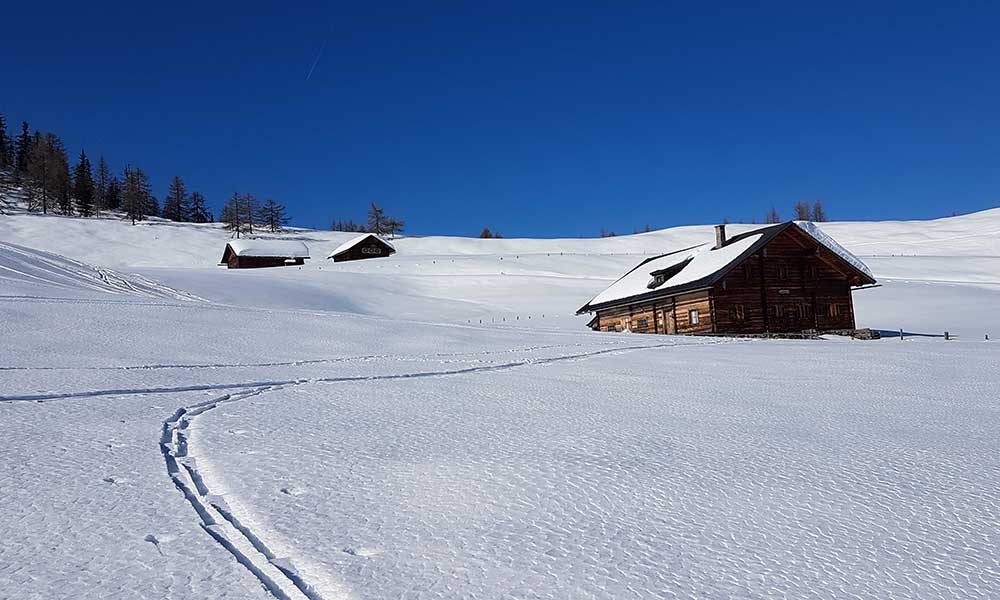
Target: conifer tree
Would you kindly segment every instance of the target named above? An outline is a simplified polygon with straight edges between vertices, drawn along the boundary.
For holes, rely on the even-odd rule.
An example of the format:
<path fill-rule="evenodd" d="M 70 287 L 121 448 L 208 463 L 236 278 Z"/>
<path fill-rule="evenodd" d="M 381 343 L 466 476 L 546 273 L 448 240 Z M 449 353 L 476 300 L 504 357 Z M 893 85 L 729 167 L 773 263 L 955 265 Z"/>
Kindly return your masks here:
<path fill-rule="evenodd" d="M 76 201 L 76 208 L 81 217 L 89 217 L 94 214 L 95 196 L 94 184 L 90 161 L 82 150 L 73 174 L 73 196 Z"/>
<path fill-rule="evenodd" d="M 42 210 L 43 214 L 47 214 L 48 210 L 49 190 L 49 164 L 46 159 L 45 147 L 40 132 L 36 132 L 28 144 L 24 152 L 18 151 L 18 162 L 23 155 L 25 167 L 23 171 L 28 181 L 28 211 Z"/>
<path fill-rule="evenodd" d="M 12 165 L 14 158 L 10 154 L 11 143 L 7 131 L 6 118 L 0 113 L 0 169 L 5 169 Z"/>
<path fill-rule="evenodd" d="M 105 195 L 104 208 L 109 211 L 118 210 L 121 206 L 122 185 L 116 176 L 112 176 L 108 184 L 107 190 Z"/>
<path fill-rule="evenodd" d="M 224 223 L 227 230 L 232 231 L 236 238 L 239 238 L 243 227 L 243 222 L 242 220 L 243 212 L 241 208 L 242 200 L 241 195 L 235 192 L 224 204 L 220 213 L 220 221 Z"/>
<path fill-rule="evenodd" d="M 103 156 L 100 156 L 94 179 L 94 192 L 95 208 L 98 218 L 103 210 L 108 210 L 108 194 L 112 179 L 111 173 Z"/>
<path fill-rule="evenodd" d="M 822 204 L 820 200 L 815 200 L 812 207 L 812 220 L 815 222 L 825 222 L 827 219 Z"/>
<path fill-rule="evenodd" d="M 795 203 L 794 208 L 795 220 L 808 221 L 811 217 L 811 213 L 809 203 L 805 201 L 800 201 Z"/>
<path fill-rule="evenodd" d="M 401 219 L 393 217 L 387 217 L 384 221 L 384 231 L 389 234 L 393 239 L 396 234 L 402 232 L 405 222 Z"/>
<path fill-rule="evenodd" d="M 22 121 L 21 132 L 15 141 L 15 173 L 19 180 L 20 175 L 26 173 L 28 169 L 28 157 L 32 141 L 32 137 L 29 133 L 29 127 L 27 121 Z"/>
<path fill-rule="evenodd" d="M 45 138 L 50 158 L 52 162 L 53 184 L 53 194 L 56 198 L 61 214 L 68 215 L 73 215 L 72 184 L 69 163 L 65 148 L 61 140 L 54 133 L 46 133 Z"/>
<path fill-rule="evenodd" d="M 776 209 L 772 206 L 770 212 L 766 215 L 765 220 L 765 224 L 773 224 L 780 223 L 780 217 Z"/>
<path fill-rule="evenodd" d="M 365 232 L 365 227 L 350 220 L 345 221 L 335 220 L 331 222 L 330 231 L 351 232 Z"/>
<path fill-rule="evenodd" d="M 289 220 L 286 214 L 286 209 L 284 205 L 277 203 L 269 197 L 260 207 L 258 213 L 258 222 L 263 226 L 268 228 L 270 232 L 274 233 L 282 230 L 283 226 L 287 225 Z"/>
<path fill-rule="evenodd" d="M 29 194 L 29 210 L 36 210 L 40 207 L 47 215 L 51 200 L 57 201 L 60 209 L 64 214 L 69 214 L 73 211 L 70 199 L 68 164 L 61 140 L 53 134 L 36 132 L 31 138 L 24 153 L 25 161 L 25 175 L 30 179 Z"/>
<path fill-rule="evenodd" d="M 250 236 L 254 234 L 254 226 L 257 221 L 259 213 L 259 205 L 255 195 L 247 193 L 240 196 L 238 207 L 241 214 L 241 220 Z"/>
<path fill-rule="evenodd" d="M 189 199 L 184 183 L 179 176 L 175 176 L 170 183 L 167 194 L 164 200 L 162 215 L 165 218 L 174 221 L 188 221 L 190 212 Z"/>
<path fill-rule="evenodd" d="M 204 196 L 198 192 L 192 192 L 190 196 L 190 221 L 197 223 L 202 223 L 211 222 L 212 216 L 205 204 Z"/>
<path fill-rule="evenodd" d="M 157 198 L 151 193 L 149 193 L 146 198 L 145 209 L 145 216 L 160 216 L 161 212 L 160 205 Z"/>
<path fill-rule="evenodd" d="M 150 203 L 151 196 L 150 191 L 150 186 L 148 178 L 141 169 L 127 166 L 124 172 L 122 190 L 122 200 L 127 218 L 131 219 L 133 226 L 137 222 L 145 219 Z"/>
<path fill-rule="evenodd" d="M 368 211 L 368 228 L 369 232 L 379 235 L 384 235 L 385 217 L 384 210 L 372 202 Z"/>

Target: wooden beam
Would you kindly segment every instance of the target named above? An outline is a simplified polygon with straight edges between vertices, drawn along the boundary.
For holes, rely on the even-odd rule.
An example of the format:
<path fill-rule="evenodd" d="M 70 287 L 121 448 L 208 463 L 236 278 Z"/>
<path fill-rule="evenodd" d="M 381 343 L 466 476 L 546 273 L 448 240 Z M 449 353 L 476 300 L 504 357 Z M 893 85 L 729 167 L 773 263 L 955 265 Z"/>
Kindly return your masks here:
<path fill-rule="evenodd" d="M 763 251 L 758 253 L 758 265 L 760 273 L 759 276 L 761 301 L 761 305 L 763 313 L 763 320 L 765 332 L 770 332 L 769 314 L 766 290 L 766 280 L 764 272 L 764 255 Z"/>

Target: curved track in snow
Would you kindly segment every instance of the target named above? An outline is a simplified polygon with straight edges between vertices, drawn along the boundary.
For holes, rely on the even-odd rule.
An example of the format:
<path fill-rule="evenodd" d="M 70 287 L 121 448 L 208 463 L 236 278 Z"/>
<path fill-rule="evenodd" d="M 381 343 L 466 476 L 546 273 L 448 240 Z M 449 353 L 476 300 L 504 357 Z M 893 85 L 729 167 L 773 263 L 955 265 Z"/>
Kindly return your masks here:
<path fill-rule="evenodd" d="M 335 383 L 366 380 L 372 381 L 455 376 L 511 370 L 528 366 L 536 366 L 591 358 L 603 355 L 690 345 L 697 346 L 732 342 L 728 340 L 715 340 L 705 343 L 688 344 L 668 343 L 619 347 L 541 358 L 520 360 L 495 365 L 449 370 L 352 377 L 339 377 L 240 384 L 233 384 L 239 391 L 180 408 L 164 421 L 159 443 L 168 475 L 198 515 L 201 527 L 255 577 L 272 596 L 281 600 L 331 600 L 328 596 L 317 589 L 299 569 L 290 557 L 277 556 L 264 533 L 256 531 L 230 507 L 224 496 L 213 492 L 210 483 L 198 468 L 197 459 L 189 450 L 193 424 L 198 417 L 224 405 L 306 383 Z M 135 393 L 144 393 L 149 390 L 140 390 Z"/>
<path fill-rule="evenodd" d="M 61 255 L 6 242 L 0 242 L 0 280 L 36 284 L 65 289 L 102 292 L 121 295 L 188 301 L 205 301 L 196 296 L 158 283 L 140 275 L 123 273 L 87 264 Z"/>

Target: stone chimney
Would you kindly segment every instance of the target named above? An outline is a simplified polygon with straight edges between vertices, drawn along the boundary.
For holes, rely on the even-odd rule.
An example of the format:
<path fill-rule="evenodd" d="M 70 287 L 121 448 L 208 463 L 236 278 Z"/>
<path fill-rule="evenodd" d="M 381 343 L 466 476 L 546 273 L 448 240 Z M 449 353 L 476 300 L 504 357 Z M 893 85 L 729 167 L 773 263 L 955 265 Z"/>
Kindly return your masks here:
<path fill-rule="evenodd" d="M 715 249 L 721 248 L 727 243 L 725 224 L 720 224 L 715 226 Z"/>

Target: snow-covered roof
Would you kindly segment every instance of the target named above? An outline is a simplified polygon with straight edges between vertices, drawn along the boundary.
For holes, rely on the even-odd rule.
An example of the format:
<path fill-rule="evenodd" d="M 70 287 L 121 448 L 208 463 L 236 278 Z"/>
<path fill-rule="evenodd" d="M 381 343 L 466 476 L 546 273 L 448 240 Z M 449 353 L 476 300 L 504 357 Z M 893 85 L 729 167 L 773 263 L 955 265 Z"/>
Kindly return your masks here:
<path fill-rule="evenodd" d="M 329 254 L 327 258 L 331 258 L 342 253 L 367 240 L 370 238 L 374 238 L 395 252 L 395 248 L 383 239 L 371 233 L 366 233 L 355 237 L 340 245 Z"/>
<path fill-rule="evenodd" d="M 847 250 L 821 229 L 814 223 L 810 221 L 795 221 L 794 224 L 807 233 L 822 245 L 861 272 L 874 279 L 873 275 L 867 265 L 856 256 Z"/>
<path fill-rule="evenodd" d="M 615 282 L 591 300 L 588 304 L 595 305 L 640 295 L 651 291 L 648 285 L 654 272 L 680 265 L 686 261 L 691 261 L 664 284 L 671 288 L 690 283 L 709 276 L 738 259 L 748 248 L 761 239 L 762 234 L 756 234 L 724 246 L 720 249 L 712 249 L 712 244 L 704 244 L 647 260 Z"/>
<path fill-rule="evenodd" d="M 309 258 L 309 249 L 303 242 L 294 240 L 256 239 L 237 239 L 228 241 L 228 245 L 236 256 L 247 257 L 274 257 L 297 258 Z"/>
<path fill-rule="evenodd" d="M 841 246 L 811 222 L 798 221 L 772 225 L 735 236 L 720 248 L 715 248 L 713 243 L 707 243 L 647 259 L 617 280 L 577 311 L 586 312 L 597 306 L 646 295 L 670 295 L 710 286 L 744 258 L 752 254 L 776 235 L 791 225 L 797 227 L 807 235 L 873 281 L 872 273 L 862 261 Z M 652 285 L 651 281 L 660 272 L 667 278 L 659 285 Z"/>

